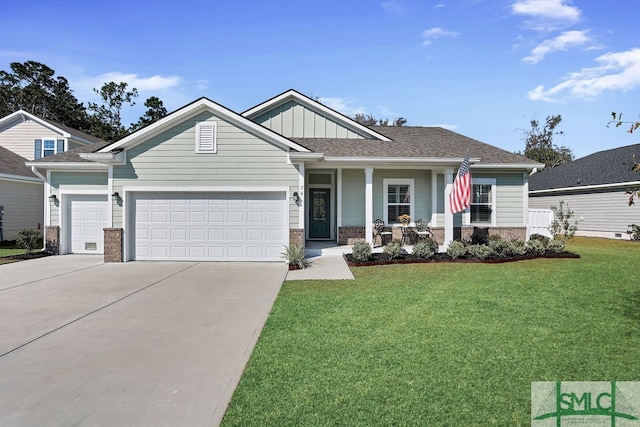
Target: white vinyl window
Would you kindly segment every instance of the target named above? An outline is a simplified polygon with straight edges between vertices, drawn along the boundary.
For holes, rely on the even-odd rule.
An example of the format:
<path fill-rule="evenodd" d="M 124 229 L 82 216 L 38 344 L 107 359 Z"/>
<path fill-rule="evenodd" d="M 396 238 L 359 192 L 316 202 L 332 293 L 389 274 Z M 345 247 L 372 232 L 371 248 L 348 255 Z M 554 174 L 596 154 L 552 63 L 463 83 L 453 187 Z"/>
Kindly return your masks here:
<path fill-rule="evenodd" d="M 495 179 L 472 179 L 472 197 L 470 209 L 470 224 L 495 225 L 495 192 L 496 190 Z"/>
<path fill-rule="evenodd" d="M 384 206 L 383 219 L 386 224 L 399 224 L 398 217 L 404 214 L 410 215 L 412 223 L 415 221 L 414 214 L 414 179 L 383 179 L 384 195 Z"/>
<path fill-rule="evenodd" d="M 195 147 L 195 153 L 217 153 L 217 123 L 212 121 L 207 121 L 205 122 L 200 122 L 196 124 Z"/>
<path fill-rule="evenodd" d="M 65 139 L 59 139 L 55 137 L 42 137 L 44 138 L 35 139 L 34 144 L 34 159 L 50 156 L 64 152 L 66 143 Z"/>

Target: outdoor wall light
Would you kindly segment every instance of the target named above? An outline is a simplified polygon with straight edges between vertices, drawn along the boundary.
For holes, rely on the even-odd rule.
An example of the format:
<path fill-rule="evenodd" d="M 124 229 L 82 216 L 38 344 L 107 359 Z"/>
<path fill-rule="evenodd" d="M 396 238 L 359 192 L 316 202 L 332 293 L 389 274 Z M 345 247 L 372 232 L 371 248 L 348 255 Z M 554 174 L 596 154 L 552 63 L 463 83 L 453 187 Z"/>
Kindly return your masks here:
<path fill-rule="evenodd" d="M 299 200 L 299 196 L 298 192 L 294 192 L 293 195 L 293 200 L 296 204 Z"/>
<path fill-rule="evenodd" d="M 49 201 L 55 203 L 57 200 L 57 196 L 54 194 L 53 194 L 49 196 Z"/>
<path fill-rule="evenodd" d="M 118 192 L 114 192 L 112 195 L 112 201 L 116 201 L 116 203 L 119 199 L 119 197 L 120 197 Z"/>

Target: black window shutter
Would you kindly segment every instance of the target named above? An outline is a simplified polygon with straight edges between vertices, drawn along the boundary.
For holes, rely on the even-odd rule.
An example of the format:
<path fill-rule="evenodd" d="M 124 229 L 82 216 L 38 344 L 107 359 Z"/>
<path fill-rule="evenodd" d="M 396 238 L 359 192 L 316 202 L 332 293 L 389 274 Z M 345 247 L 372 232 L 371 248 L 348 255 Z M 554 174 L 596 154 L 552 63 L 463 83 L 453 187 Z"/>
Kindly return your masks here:
<path fill-rule="evenodd" d="M 34 159 L 38 159 L 42 157 L 42 140 L 40 139 L 35 139 L 34 146 Z"/>
<path fill-rule="evenodd" d="M 64 142 L 66 142 L 62 139 L 58 139 L 57 142 L 57 149 L 56 153 L 60 153 L 64 152 Z"/>

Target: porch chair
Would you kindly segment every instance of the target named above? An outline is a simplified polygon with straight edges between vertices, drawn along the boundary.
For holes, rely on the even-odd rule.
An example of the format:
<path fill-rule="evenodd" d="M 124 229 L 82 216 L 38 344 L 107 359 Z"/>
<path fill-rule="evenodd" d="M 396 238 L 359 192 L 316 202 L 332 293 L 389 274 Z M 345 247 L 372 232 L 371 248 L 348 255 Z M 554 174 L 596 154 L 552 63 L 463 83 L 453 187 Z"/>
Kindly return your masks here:
<path fill-rule="evenodd" d="M 423 239 L 429 238 L 433 238 L 432 232 L 431 231 L 427 223 L 424 222 L 423 219 L 418 219 L 416 222 L 416 231 L 418 238 L 418 240 Z"/>
<path fill-rule="evenodd" d="M 390 231 L 385 231 L 385 224 L 383 220 L 381 219 L 376 219 L 374 222 L 374 228 L 375 232 L 374 237 L 374 243 L 377 236 L 380 236 L 381 245 L 382 247 L 385 243 L 385 237 L 387 237 L 391 238 L 392 236 L 392 232 Z"/>

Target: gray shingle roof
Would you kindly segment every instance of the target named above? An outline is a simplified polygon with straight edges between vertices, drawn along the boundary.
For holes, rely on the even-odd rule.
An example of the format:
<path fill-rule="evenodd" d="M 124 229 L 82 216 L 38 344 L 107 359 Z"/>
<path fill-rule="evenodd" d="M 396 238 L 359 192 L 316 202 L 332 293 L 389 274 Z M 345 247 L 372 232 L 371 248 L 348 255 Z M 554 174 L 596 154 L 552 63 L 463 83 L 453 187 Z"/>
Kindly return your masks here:
<path fill-rule="evenodd" d="M 102 142 L 102 139 L 78 130 L 57 122 L 47 119 L 41 119 L 52 125 L 64 131 L 77 138 L 88 141 L 92 143 Z"/>
<path fill-rule="evenodd" d="M 574 187 L 578 188 L 585 186 L 610 184 L 640 181 L 640 173 L 636 173 L 630 170 L 626 164 L 630 163 L 635 153 L 638 162 L 640 160 L 640 144 L 636 144 L 598 152 L 535 174 L 529 177 L 529 191 Z"/>
<path fill-rule="evenodd" d="M 14 175 L 27 177 L 31 178 L 35 178 L 36 176 L 29 167 L 25 166 L 26 159 L 10 150 L 0 146 L 0 174 Z"/>
<path fill-rule="evenodd" d="M 454 158 L 463 158 L 469 149 L 469 157 L 481 159 L 480 164 L 529 164 L 534 165 L 538 163 L 524 157 L 476 140 L 440 127 L 389 126 L 371 126 L 372 129 L 392 139 L 392 141 L 383 141 L 363 139 L 295 138 L 291 138 L 296 142 L 318 153 L 323 153 L 327 156 L 344 157 L 376 157 L 431 158 L 435 157 Z"/>
<path fill-rule="evenodd" d="M 94 163 L 90 161 L 79 157 L 79 153 L 89 153 L 96 152 L 106 146 L 112 144 L 112 142 L 107 142 L 100 140 L 100 142 L 84 146 L 58 154 L 34 160 L 33 162 L 43 163 L 43 162 L 47 163 L 60 162 L 64 163 L 69 162 L 85 162 Z"/>

